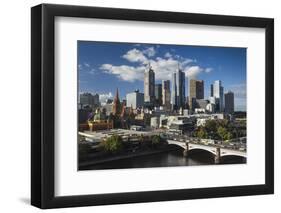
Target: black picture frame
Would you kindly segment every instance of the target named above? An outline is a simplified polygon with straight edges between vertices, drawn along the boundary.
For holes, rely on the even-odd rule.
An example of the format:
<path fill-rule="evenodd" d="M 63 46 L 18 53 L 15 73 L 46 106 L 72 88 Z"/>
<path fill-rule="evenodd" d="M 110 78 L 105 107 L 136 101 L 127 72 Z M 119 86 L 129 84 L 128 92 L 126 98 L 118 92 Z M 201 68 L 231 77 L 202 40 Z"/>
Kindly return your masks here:
<path fill-rule="evenodd" d="M 215 198 L 220 197 L 270 194 L 274 193 L 274 20 L 269 18 L 230 16 L 186 13 L 155 11 L 123 9 L 119 9 L 96 7 L 57 5 L 49 4 L 42 4 L 31 8 L 31 124 L 31 204 L 37 207 L 45 209 L 52 208 L 84 206 L 129 203 L 162 201 L 204 198 Z M 54 106 L 55 102 L 54 71 L 54 21 L 57 16 L 69 17 L 92 18 L 154 22 L 192 24 L 245 27 L 256 28 L 264 28 L 266 33 L 265 64 L 266 105 L 265 152 L 265 184 L 258 185 L 232 186 L 206 188 L 153 191 L 121 193 L 63 196 L 57 197 L 54 194 L 55 184 L 54 180 L 55 176 L 54 163 L 54 146 L 55 116 Z"/>

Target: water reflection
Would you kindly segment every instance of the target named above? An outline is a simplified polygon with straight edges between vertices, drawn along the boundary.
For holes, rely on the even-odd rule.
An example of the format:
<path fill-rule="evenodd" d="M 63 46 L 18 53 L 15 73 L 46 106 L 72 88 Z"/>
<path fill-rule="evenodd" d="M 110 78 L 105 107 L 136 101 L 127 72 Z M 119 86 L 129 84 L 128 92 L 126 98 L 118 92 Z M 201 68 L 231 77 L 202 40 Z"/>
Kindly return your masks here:
<path fill-rule="evenodd" d="M 209 165 L 215 164 L 212 154 L 204 151 L 197 150 L 193 150 L 189 153 L 188 157 L 184 157 L 181 149 L 177 149 L 172 151 L 155 154 L 130 158 L 126 159 L 117 160 L 85 167 L 79 170 L 86 170 L 107 169 L 111 169 L 134 168 L 141 168 L 158 167 L 181 166 Z M 245 163 L 245 159 L 232 157 L 224 159 L 222 163 L 226 164 Z"/>

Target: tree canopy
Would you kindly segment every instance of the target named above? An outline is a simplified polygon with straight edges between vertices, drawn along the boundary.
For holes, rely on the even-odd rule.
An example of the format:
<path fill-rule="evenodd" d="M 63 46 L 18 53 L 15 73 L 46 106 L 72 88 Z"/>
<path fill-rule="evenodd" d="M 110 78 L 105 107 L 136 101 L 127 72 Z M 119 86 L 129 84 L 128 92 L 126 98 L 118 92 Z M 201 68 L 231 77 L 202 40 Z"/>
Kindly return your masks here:
<path fill-rule="evenodd" d="M 121 136 L 117 135 L 112 135 L 112 136 L 107 138 L 106 140 L 101 143 L 102 148 L 107 152 L 111 153 L 115 153 L 120 152 L 123 148 L 123 142 Z"/>
<path fill-rule="evenodd" d="M 215 120 L 207 120 L 204 126 L 201 126 L 195 130 L 194 135 L 196 137 L 203 139 L 211 138 L 214 139 L 220 139 L 224 141 L 229 140 L 230 140 L 235 136 L 233 135 L 237 135 L 237 130 L 229 121 L 225 119 L 217 120 L 213 119 Z"/>

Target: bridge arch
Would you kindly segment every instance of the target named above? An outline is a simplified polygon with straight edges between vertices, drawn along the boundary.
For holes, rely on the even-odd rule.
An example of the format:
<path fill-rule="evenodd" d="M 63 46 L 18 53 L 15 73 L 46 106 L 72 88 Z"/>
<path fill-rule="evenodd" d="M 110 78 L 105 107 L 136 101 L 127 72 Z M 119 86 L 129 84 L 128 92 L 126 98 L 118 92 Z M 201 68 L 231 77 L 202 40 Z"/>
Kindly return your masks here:
<path fill-rule="evenodd" d="M 183 148 L 183 149 L 187 149 L 187 147 L 185 143 L 175 141 L 171 140 L 168 140 L 168 144 L 171 145 L 177 146 Z"/>
<path fill-rule="evenodd" d="M 200 143 L 193 143 L 184 139 L 183 139 L 179 141 L 175 140 L 167 140 L 167 141 L 169 145 L 174 145 L 183 148 L 184 150 L 183 152 L 184 156 L 188 156 L 189 155 L 188 153 L 193 151 L 191 150 L 202 150 L 207 152 L 211 154 L 214 158 L 216 164 L 219 163 L 220 163 L 220 159 L 224 159 L 231 158 L 231 156 L 240 158 L 245 159 L 242 161 L 246 162 L 247 156 L 246 152 L 244 151 L 237 150 L 211 145 L 208 144 L 208 145 Z"/>
<path fill-rule="evenodd" d="M 216 156 L 216 153 L 214 149 L 214 151 L 207 149 L 197 147 L 193 148 L 192 147 L 190 148 L 189 149 L 190 152 L 194 151 L 198 151 L 198 150 L 207 152 L 208 153 L 212 154 L 212 156 Z"/>
<path fill-rule="evenodd" d="M 176 147 L 180 149 L 185 150 L 186 148 L 186 146 L 184 146 L 177 144 L 172 143 L 168 143 L 168 146 L 172 147 Z"/>
<path fill-rule="evenodd" d="M 221 157 L 228 157 L 229 155 L 229 157 L 233 156 L 237 157 L 246 158 L 246 156 L 242 153 L 226 153 L 226 154 L 222 152 L 221 153 Z"/>

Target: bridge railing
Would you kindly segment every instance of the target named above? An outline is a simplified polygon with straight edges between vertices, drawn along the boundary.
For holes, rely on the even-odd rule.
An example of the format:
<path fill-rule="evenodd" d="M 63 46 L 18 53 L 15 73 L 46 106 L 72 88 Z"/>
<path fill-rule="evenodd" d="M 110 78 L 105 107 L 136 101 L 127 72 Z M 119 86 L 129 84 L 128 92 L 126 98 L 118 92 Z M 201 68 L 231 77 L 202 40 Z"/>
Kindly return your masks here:
<path fill-rule="evenodd" d="M 225 142 L 217 140 L 207 139 L 203 139 L 203 140 L 199 138 L 190 137 L 186 135 L 179 135 L 169 134 L 165 134 L 166 138 L 172 140 L 177 140 L 175 141 L 186 143 L 186 142 L 198 144 L 207 146 L 216 147 L 234 150 L 239 151 L 246 151 L 246 146 L 240 143 L 240 140 L 236 141 L 238 142 L 236 143 L 233 141 L 232 140 L 230 144 L 226 144 Z"/>

